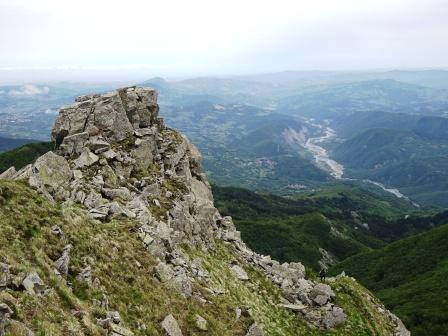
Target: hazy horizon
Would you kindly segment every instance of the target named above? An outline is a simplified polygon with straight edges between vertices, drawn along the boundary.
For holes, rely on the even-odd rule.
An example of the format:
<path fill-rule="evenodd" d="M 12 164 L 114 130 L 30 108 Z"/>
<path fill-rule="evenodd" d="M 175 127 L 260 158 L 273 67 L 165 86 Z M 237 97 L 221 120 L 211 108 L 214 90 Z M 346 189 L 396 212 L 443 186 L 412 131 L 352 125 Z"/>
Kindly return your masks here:
<path fill-rule="evenodd" d="M 0 85 L 48 84 L 66 83 L 102 84 L 106 83 L 129 84 L 133 84 L 137 82 L 159 77 L 169 81 L 176 81 L 197 78 L 228 78 L 258 76 L 275 74 L 290 73 L 304 73 L 353 74 L 373 73 L 404 72 L 443 71 L 448 71 L 448 68 L 394 68 L 384 69 L 332 70 L 315 69 L 309 70 L 293 69 L 289 69 L 277 71 L 265 71 L 241 73 L 203 73 L 181 74 L 175 74 L 151 71 L 146 69 L 136 69 L 133 71 L 128 71 L 118 68 L 105 70 L 103 69 L 84 69 L 83 68 L 66 70 L 60 69 L 0 69 Z"/>

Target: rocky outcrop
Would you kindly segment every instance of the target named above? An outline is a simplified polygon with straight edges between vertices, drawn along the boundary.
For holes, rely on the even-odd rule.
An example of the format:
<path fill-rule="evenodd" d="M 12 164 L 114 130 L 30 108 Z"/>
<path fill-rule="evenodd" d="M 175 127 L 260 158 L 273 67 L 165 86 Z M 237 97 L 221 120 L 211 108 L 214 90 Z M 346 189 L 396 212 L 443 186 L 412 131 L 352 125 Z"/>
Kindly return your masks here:
<path fill-rule="evenodd" d="M 122 218 L 138 223 L 135 233 L 147 251 L 159 260 L 153 272 L 156 279 L 170 290 L 177 290 L 185 299 L 194 296 L 194 284 L 207 283 L 209 275 L 199 261 L 187 257 L 182 248 L 182 243 L 192 244 L 206 252 L 218 239 L 236 250 L 236 259 L 228 265 L 229 270 L 240 283 L 250 282 L 250 277 L 244 268 L 248 265 L 257 269 L 275 284 L 283 294 L 285 302 L 279 307 L 293 312 L 310 324 L 323 329 L 335 328 L 345 322 L 346 316 L 343 310 L 334 304 L 335 294 L 329 285 L 306 279 L 305 268 L 301 263 L 280 263 L 250 250 L 241 239 L 240 233 L 236 230 L 231 217 L 222 217 L 214 206 L 210 185 L 201 167 L 201 156 L 197 149 L 184 136 L 165 126 L 162 119 L 158 117 L 157 94 L 152 88 L 128 87 L 101 95 L 79 96 L 74 104 L 62 108 L 52 130 L 55 149 L 39 158 L 35 162 L 18 171 L 9 168 L 0 178 L 23 179 L 51 202 L 61 202 L 66 206 L 77 204 L 85 209 L 90 217 L 101 222 Z M 109 314 L 97 322 L 112 335 L 134 335 L 121 325 L 118 312 Z M 69 271 L 71 245 L 67 244 L 61 255 L 54 263 L 55 272 L 65 278 Z M 40 294 L 46 289 L 37 272 L 32 272 L 23 281 L 23 286 L 31 294 Z M 179 325 L 173 315 L 168 315 L 160 324 L 166 334 L 174 336 L 183 335 Z M 91 265 L 84 263 L 76 278 L 89 286 L 93 284 Z M 262 327 L 255 323 L 247 330 L 247 335 L 264 335 Z M 204 331 L 208 328 L 206 319 L 198 315 L 194 318 L 198 329 Z M 0 287 L 8 283 L 7 270 L 0 273 Z M 64 240 L 64 235 L 59 227 L 53 227 L 52 233 Z M 397 322 L 397 330 L 405 327 Z M 109 304 L 100 304 L 105 310 Z"/>

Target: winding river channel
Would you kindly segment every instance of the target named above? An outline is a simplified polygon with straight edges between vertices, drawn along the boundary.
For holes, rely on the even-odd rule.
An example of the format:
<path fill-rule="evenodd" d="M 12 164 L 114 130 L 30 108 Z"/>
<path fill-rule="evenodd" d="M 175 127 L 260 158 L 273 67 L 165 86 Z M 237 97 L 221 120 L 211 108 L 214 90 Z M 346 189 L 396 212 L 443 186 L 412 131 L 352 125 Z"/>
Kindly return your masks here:
<path fill-rule="evenodd" d="M 326 171 L 336 179 L 354 181 L 354 179 L 343 177 L 344 173 L 344 166 L 329 157 L 328 151 L 322 147 L 322 144 L 336 137 L 336 132 L 329 127 L 314 123 L 311 125 L 321 129 L 322 133 L 321 136 L 308 138 L 304 145 L 304 146 L 313 156 L 317 166 Z M 409 199 L 397 189 L 393 188 L 389 188 L 378 182 L 366 179 L 361 181 L 365 183 L 369 183 L 375 185 L 383 190 L 392 194 L 399 198 Z"/>

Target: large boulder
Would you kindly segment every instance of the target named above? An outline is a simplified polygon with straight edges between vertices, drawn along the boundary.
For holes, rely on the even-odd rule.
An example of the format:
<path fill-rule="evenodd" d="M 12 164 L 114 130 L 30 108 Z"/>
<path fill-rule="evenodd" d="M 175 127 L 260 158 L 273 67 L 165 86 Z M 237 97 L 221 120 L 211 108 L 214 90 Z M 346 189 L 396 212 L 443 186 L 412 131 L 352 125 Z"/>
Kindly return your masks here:
<path fill-rule="evenodd" d="M 161 325 L 163 329 L 168 336 L 182 336 L 182 332 L 175 318 L 171 314 L 167 316 L 166 316 Z"/>
<path fill-rule="evenodd" d="M 320 306 L 323 306 L 333 298 L 335 297 L 335 294 L 329 285 L 319 283 L 310 291 L 309 296 L 314 302 Z"/>
<path fill-rule="evenodd" d="M 45 290 L 45 286 L 42 280 L 37 273 L 38 272 L 32 271 L 25 278 L 22 282 L 22 285 L 29 294 L 34 295 L 42 294 Z"/>
<path fill-rule="evenodd" d="M 29 181 L 30 185 L 36 187 L 49 187 L 54 190 L 68 183 L 72 177 L 72 173 L 68 162 L 65 158 L 50 151 L 38 158 L 31 168 L 31 173 Z"/>
<path fill-rule="evenodd" d="M 327 311 L 322 320 L 324 327 L 328 329 L 333 328 L 345 322 L 347 316 L 346 315 L 340 307 L 333 306 L 331 309 Z"/>

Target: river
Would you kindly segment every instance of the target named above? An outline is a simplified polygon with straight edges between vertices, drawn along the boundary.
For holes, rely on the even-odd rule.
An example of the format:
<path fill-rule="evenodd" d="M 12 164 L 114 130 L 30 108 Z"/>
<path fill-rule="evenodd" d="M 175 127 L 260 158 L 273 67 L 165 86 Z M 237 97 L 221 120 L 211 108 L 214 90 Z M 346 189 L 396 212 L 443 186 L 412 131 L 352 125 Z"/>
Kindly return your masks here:
<path fill-rule="evenodd" d="M 321 136 L 308 138 L 304 145 L 304 146 L 313 156 L 317 166 L 326 171 L 332 176 L 337 179 L 354 181 L 355 179 L 344 177 L 344 166 L 341 164 L 330 158 L 327 150 L 320 145 L 336 137 L 336 132 L 328 126 L 313 123 L 309 122 L 312 126 L 320 128 L 322 132 Z M 366 179 L 361 182 L 373 184 L 387 192 L 392 194 L 399 198 L 409 199 L 396 188 L 389 188 L 378 182 Z"/>

